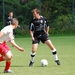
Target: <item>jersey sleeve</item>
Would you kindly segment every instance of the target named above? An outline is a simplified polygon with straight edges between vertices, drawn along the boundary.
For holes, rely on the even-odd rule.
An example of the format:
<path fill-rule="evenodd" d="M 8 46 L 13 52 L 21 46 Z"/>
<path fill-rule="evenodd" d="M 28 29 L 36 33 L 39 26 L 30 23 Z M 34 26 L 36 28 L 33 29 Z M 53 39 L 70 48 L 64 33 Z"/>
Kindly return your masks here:
<path fill-rule="evenodd" d="M 9 40 L 13 40 L 14 39 L 13 32 L 12 28 L 9 26 L 4 27 L 1 31 L 2 33 L 3 31 L 5 35 L 2 37 L 2 40 L 8 41 Z"/>
<path fill-rule="evenodd" d="M 11 24 L 12 18 L 8 17 L 5 25 L 6 26 Z"/>
<path fill-rule="evenodd" d="M 49 23 L 47 18 L 45 17 L 44 16 L 46 26 L 49 26 Z"/>
<path fill-rule="evenodd" d="M 34 29 L 34 25 L 32 19 L 30 22 L 29 30 L 33 31 Z"/>
<path fill-rule="evenodd" d="M 3 32 L 6 34 L 10 31 L 7 30 L 10 30 L 5 27 L 0 31 Z"/>

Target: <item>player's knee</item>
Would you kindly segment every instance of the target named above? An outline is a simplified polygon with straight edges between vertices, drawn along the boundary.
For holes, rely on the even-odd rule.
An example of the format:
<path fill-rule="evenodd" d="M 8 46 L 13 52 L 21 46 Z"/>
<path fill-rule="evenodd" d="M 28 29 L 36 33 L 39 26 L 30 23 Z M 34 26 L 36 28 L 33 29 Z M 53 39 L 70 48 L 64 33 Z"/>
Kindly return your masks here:
<path fill-rule="evenodd" d="M 32 50 L 32 53 L 35 53 L 36 51 L 34 47 Z"/>
<path fill-rule="evenodd" d="M 9 51 L 8 51 L 5 56 L 6 58 L 6 60 L 11 60 L 12 56 L 12 53 Z"/>
<path fill-rule="evenodd" d="M 12 58 L 12 55 L 11 55 L 7 57 L 7 59 L 9 62 Z"/>

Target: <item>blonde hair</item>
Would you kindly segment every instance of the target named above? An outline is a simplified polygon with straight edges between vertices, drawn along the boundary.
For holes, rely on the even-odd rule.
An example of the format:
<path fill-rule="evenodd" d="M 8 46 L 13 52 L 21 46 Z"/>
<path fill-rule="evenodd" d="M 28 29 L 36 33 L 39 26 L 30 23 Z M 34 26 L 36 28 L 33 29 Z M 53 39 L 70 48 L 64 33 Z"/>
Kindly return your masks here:
<path fill-rule="evenodd" d="M 14 24 L 18 23 L 18 19 L 14 18 L 13 18 L 11 22 L 12 25 L 16 25 Z"/>
<path fill-rule="evenodd" d="M 40 14 L 40 10 L 36 8 L 32 10 L 32 13 L 37 12 L 35 13 Z"/>

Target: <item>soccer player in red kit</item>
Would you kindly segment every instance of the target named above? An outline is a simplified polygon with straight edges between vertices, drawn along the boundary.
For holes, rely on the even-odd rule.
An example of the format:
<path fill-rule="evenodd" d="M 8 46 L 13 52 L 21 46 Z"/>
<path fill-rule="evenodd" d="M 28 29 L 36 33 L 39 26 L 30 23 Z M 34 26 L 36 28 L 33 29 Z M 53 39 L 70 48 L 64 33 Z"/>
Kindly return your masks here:
<path fill-rule="evenodd" d="M 0 54 L 1 54 L 0 58 L 0 62 L 5 60 L 6 61 L 6 65 L 4 71 L 4 73 L 12 73 L 12 70 L 10 70 L 11 62 L 12 54 L 9 47 L 8 48 L 7 41 L 8 41 L 15 47 L 19 50 L 23 52 L 24 52 L 24 49 L 18 46 L 14 40 L 13 31 L 14 28 L 15 30 L 18 26 L 18 20 L 15 18 L 13 18 L 10 25 L 4 27 L 0 32 Z"/>

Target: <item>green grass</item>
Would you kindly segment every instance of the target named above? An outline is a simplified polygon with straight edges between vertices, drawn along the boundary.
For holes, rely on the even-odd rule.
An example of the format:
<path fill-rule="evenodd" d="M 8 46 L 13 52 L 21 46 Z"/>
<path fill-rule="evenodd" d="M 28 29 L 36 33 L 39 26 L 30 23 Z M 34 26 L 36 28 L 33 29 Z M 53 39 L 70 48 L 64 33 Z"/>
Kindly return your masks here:
<path fill-rule="evenodd" d="M 33 67 L 28 67 L 28 66 L 30 59 L 31 43 L 31 38 L 17 38 L 15 39 L 16 43 L 25 49 L 25 52 L 23 53 L 19 51 L 15 48 L 13 47 L 9 44 L 10 47 L 13 54 L 11 69 L 12 70 L 14 71 L 13 75 L 71 75 L 75 75 L 75 36 L 62 36 L 57 37 L 50 37 L 50 38 L 57 50 L 59 58 L 61 62 L 61 65 L 60 66 L 56 65 L 55 61 L 54 63 L 54 58 L 50 50 L 47 45 L 40 43 L 35 57 L 35 62 Z M 41 67 L 40 64 L 40 60 L 44 58 L 47 59 L 49 64 L 48 65 L 47 67 Z M 4 65 L 5 67 L 5 62 L 0 62 L 0 75 L 7 75 L 3 73 Z M 8 75 L 12 75 L 13 74 L 6 74 Z"/>

